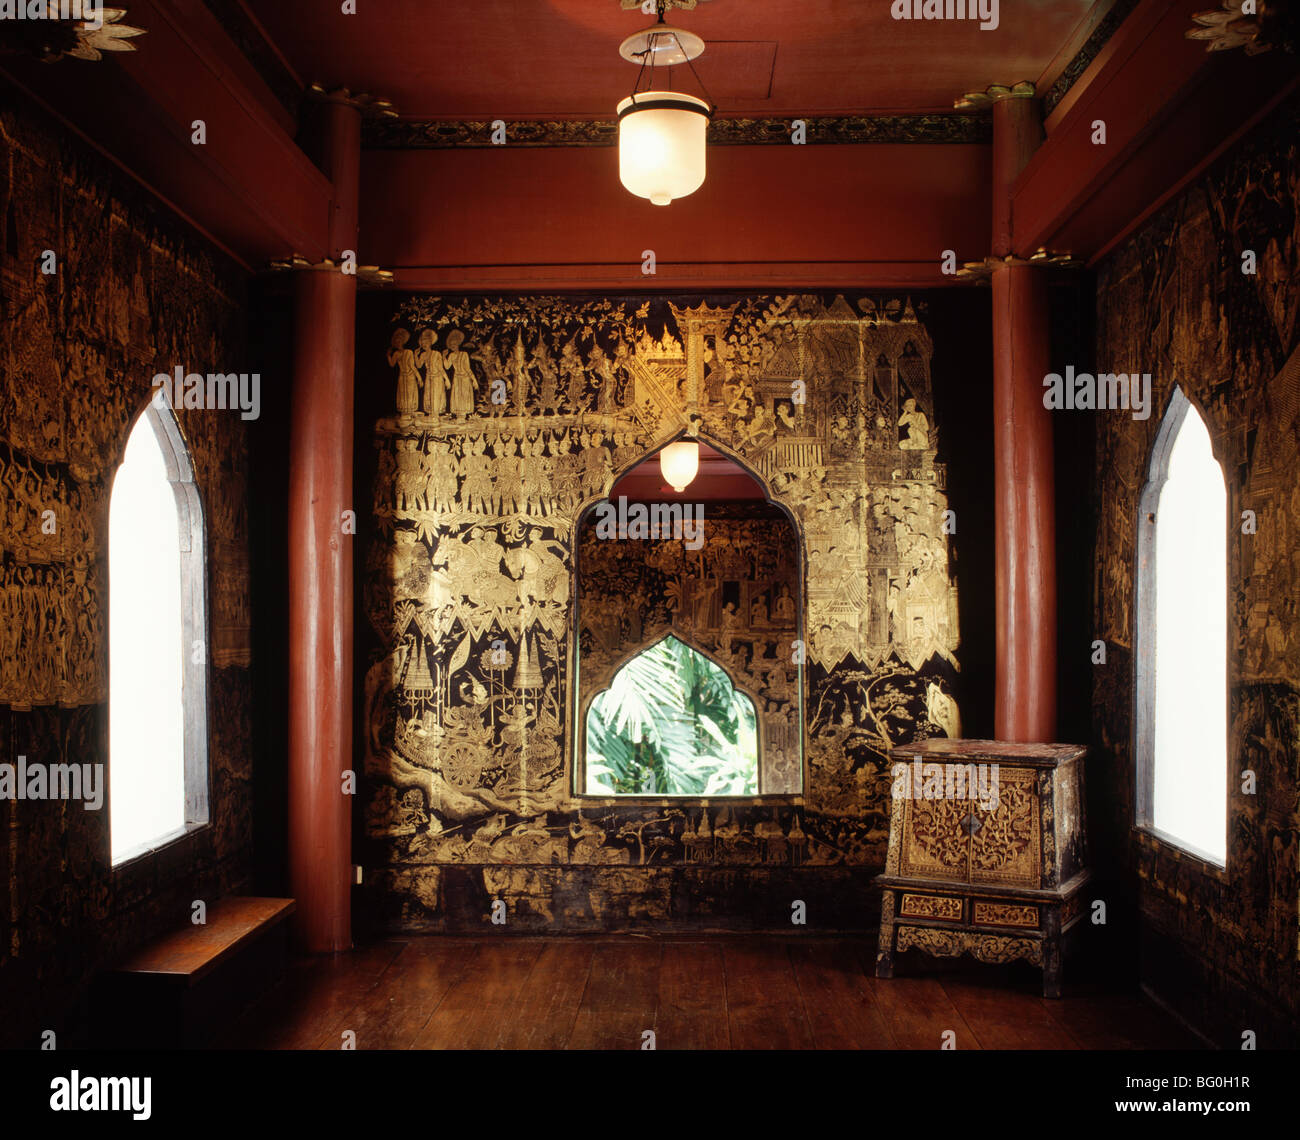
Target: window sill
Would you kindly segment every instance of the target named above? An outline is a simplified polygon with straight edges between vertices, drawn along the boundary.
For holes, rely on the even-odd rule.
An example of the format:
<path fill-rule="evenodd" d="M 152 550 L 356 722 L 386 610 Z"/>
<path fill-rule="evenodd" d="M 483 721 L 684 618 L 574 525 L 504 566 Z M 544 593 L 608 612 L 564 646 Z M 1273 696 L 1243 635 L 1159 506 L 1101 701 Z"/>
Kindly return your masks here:
<path fill-rule="evenodd" d="M 211 826 L 209 821 L 200 823 L 188 823 L 179 829 L 129 849 L 118 858 L 112 861 L 111 872 L 115 873 L 132 870 L 148 857 L 170 852 L 179 845 Z"/>
<path fill-rule="evenodd" d="M 1170 855 L 1178 862 L 1186 864 L 1207 877 L 1226 883 L 1228 879 L 1227 865 L 1219 863 L 1209 854 L 1189 847 L 1171 836 L 1148 825 L 1135 825 L 1133 829 L 1141 845 L 1151 850 Z"/>

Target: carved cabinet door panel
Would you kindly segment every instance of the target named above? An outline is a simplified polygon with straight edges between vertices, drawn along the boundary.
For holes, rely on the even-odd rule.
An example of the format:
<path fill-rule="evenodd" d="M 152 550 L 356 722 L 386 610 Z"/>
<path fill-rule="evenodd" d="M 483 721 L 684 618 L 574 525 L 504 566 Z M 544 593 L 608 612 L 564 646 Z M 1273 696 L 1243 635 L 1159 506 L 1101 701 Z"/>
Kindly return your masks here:
<path fill-rule="evenodd" d="M 970 882 L 971 846 L 966 821 L 971 805 L 964 801 L 937 798 L 933 799 L 910 799 L 905 802 L 900 857 L 900 875 L 929 879 Z"/>
<path fill-rule="evenodd" d="M 1039 887 L 1041 875 L 1041 856 L 1040 809 L 1037 789 L 1038 775 L 1036 769 L 1003 767 L 1000 774 L 996 806 L 988 811 L 972 803 L 977 822 L 971 829 L 971 883 L 995 883 L 1008 886 Z"/>
<path fill-rule="evenodd" d="M 910 799 L 905 803 L 899 873 L 920 878 L 1038 888 L 1041 877 L 1040 811 L 1035 769 L 1002 768 L 997 798 L 992 806 L 973 799 Z"/>

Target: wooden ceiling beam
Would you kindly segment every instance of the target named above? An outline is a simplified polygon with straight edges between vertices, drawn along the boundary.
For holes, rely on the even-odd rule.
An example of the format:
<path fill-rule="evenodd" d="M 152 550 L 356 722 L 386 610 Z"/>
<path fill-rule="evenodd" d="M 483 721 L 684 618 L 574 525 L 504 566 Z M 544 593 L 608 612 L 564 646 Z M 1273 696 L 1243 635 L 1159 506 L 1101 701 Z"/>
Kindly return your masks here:
<path fill-rule="evenodd" d="M 2 63 L 11 80 L 246 267 L 260 270 L 270 258 L 296 253 L 314 261 L 327 255 L 331 183 L 294 143 L 292 122 L 201 0 L 133 0 L 129 22 L 148 31 L 135 42 L 137 50 L 93 63 L 68 59 L 52 65 L 11 55 Z M 193 143 L 194 121 L 205 123 L 206 143 Z"/>
<path fill-rule="evenodd" d="M 989 150 L 983 145 L 872 144 L 868 145 L 719 147 L 709 150 L 707 179 L 698 192 L 660 208 L 630 195 L 619 182 L 617 154 L 612 148 L 512 148 L 366 152 L 362 173 L 362 231 L 366 258 L 394 271 L 397 288 L 410 290 L 573 291 L 942 287 L 956 284 L 941 268 L 946 248 L 960 258 L 989 246 Z M 655 252 L 655 274 L 642 272 L 645 250 Z"/>
<path fill-rule="evenodd" d="M 1018 178 L 1013 189 L 1014 251 L 1024 257 L 1043 247 L 1095 261 L 1182 188 L 1294 86 L 1298 62 L 1280 51 L 1249 58 L 1240 52 L 1208 54 L 1202 43 L 1184 38 L 1193 12 L 1205 8 L 1205 0 L 1143 0 L 1070 94 L 1068 107 L 1056 109 L 1054 129 Z M 1105 144 L 1094 142 L 1095 123 L 1105 123 Z"/>

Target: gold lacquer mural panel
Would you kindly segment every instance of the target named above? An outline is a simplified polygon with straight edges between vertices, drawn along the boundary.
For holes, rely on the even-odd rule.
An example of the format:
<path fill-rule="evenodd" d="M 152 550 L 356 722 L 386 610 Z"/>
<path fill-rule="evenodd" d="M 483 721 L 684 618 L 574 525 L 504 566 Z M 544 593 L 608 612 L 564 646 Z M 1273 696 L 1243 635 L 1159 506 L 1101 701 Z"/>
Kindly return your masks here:
<path fill-rule="evenodd" d="M 374 425 L 376 469 L 363 604 L 376 644 L 365 680 L 367 831 L 390 863 L 565 865 L 880 865 L 888 829 L 889 747 L 956 727 L 957 599 L 943 519 L 947 501 L 931 379 L 933 342 L 914 304 L 904 297 L 791 295 L 676 298 L 410 297 L 396 302 L 386 343 L 361 348 L 387 375 L 392 402 Z M 576 713 L 633 648 L 671 630 L 711 655 L 758 701 L 766 781 L 761 790 L 785 797 L 778 803 L 628 805 L 576 796 Z M 608 543 L 585 544 L 577 523 L 622 474 L 663 444 L 689 431 L 752 471 L 787 527 L 776 557 L 767 520 L 718 509 L 716 538 L 694 553 L 675 543 L 645 543 L 639 567 Z M 593 571 L 593 589 L 575 612 L 575 567 Z M 531 896 L 544 888 L 523 878 L 500 880 L 500 889 Z M 609 907 L 587 898 L 580 911 L 586 922 Z M 790 651 L 797 639 L 804 655 L 802 685 Z"/>
<path fill-rule="evenodd" d="M 122 173 L 12 90 L 0 106 L 0 481 L 0 752 L 7 763 L 23 756 L 29 765 L 83 765 L 108 777 L 109 597 L 109 504 L 113 480 L 132 423 L 154 393 L 151 377 L 176 365 L 201 373 L 248 369 L 246 275 Z M 176 925 L 179 900 L 197 892 L 213 899 L 237 890 L 251 876 L 254 732 L 250 650 L 247 478 L 250 426 L 234 413 L 183 408 L 176 418 L 188 449 L 206 526 L 210 644 L 199 644 L 207 660 L 209 825 L 174 847 L 167 858 L 111 867 L 108 800 L 80 806 L 55 798 L 0 798 L 8 895 L 0 913 L 0 1047 L 15 1047 L 77 1007 L 92 974 L 142 940 Z"/>
<path fill-rule="evenodd" d="M 1300 556 L 1300 145 L 1300 102 L 1292 97 L 1098 267 L 1096 367 L 1151 373 L 1153 410 L 1146 420 L 1118 414 L 1096 417 L 1097 520 L 1094 599 L 1096 636 L 1115 649 L 1105 670 L 1094 670 L 1093 720 L 1099 772 L 1113 775 L 1092 830 L 1109 829 L 1137 880 L 1143 924 L 1183 950 L 1198 972 L 1178 970 L 1157 979 L 1190 1020 L 1205 1027 L 1219 1025 L 1223 1042 L 1237 1039 L 1240 1024 L 1263 1025 L 1276 1016 L 1273 1040 L 1288 1040 L 1300 1018 Z M 1223 474 L 1230 531 L 1227 574 L 1228 769 L 1257 774 L 1256 793 L 1229 795 L 1227 868 L 1214 872 L 1167 844 L 1140 841 L 1131 829 L 1136 772 L 1132 652 L 1138 620 L 1133 603 L 1137 511 L 1155 439 L 1177 384 L 1207 425 Z M 1251 994 L 1250 1014 L 1232 998 L 1243 989 Z"/>

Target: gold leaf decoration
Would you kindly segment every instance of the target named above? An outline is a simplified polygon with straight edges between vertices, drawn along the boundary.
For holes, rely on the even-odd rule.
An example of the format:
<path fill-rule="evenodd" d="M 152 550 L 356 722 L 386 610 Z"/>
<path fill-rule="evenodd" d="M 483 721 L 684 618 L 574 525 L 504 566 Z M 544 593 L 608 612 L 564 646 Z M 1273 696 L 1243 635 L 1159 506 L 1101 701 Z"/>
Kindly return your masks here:
<path fill-rule="evenodd" d="M 104 8 L 101 12 L 101 25 L 95 28 L 83 19 L 77 27 L 78 45 L 66 54 L 73 57 L 89 61 L 101 60 L 103 51 L 118 52 L 136 51 L 135 45 L 129 40 L 146 33 L 144 29 L 120 23 L 126 15 L 126 9 Z"/>

